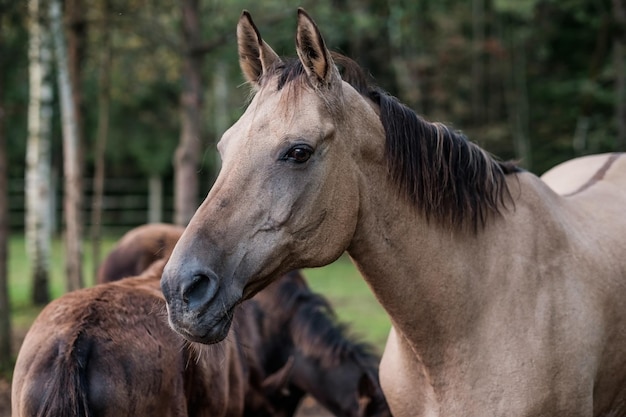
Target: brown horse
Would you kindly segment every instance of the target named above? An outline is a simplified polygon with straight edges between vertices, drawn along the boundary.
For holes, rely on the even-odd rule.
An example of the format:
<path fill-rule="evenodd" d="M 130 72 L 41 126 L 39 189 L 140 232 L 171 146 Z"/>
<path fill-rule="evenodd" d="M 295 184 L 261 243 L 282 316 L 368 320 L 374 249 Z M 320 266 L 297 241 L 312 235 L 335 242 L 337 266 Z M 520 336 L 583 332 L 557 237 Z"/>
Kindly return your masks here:
<path fill-rule="evenodd" d="M 212 346 L 190 344 L 170 329 L 165 318 L 164 301 L 159 288 L 159 280 L 165 261 L 159 261 L 141 276 L 71 292 L 51 302 L 39 315 L 28 332 L 20 350 L 14 370 L 12 389 L 12 417 L 41 416 L 70 417 L 105 416 L 118 417 L 129 416 L 243 416 L 244 399 L 250 378 L 244 352 L 235 337 L 246 325 L 237 320 L 230 337 L 222 343 Z"/>
<path fill-rule="evenodd" d="M 246 304 L 246 319 L 238 317 L 243 313 L 237 311 L 235 319 L 247 323 L 245 334 L 239 331 L 237 340 L 246 345 L 246 360 L 256 379 L 251 385 L 261 387 L 249 394 L 245 409 L 246 416 L 293 416 L 304 397 L 308 393 L 323 406 L 338 416 L 348 417 L 359 416 L 383 417 L 390 415 L 378 378 L 378 357 L 370 345 L 358 342 L 348 335 L 346 326 L 337 321 L 332 307 L 324 297 L 311 291 L 302 275 L 295 271 L 285 275 Z M 141 271 L 146 259 L 153 257 L 155 247 L 159 247 L 158 255 L 168 256 L 185 228 L 165 224 L 148 224 L 129 230 L 119 241 L 103 262 L 101 282 L 110 282 L 121 278 L 119 271 Z"/>
<path fill-rule="evenodd" d="M 168 258 L 172 250 L 184 230 L 184 227 L 171 224 L 159 223 L 150 223 L 131 229 L 121 238 L 99 267 L 97 275 L 97 283 L 109 282 L 140 274 L 148 268 L 155 260 Z"/>
<path fill-rule="evenodd" d="M 299 272 L 293 271 L 285 275 L 252 298 L 250 302 L 257 303 L 262 314 L 259 318 L 260 332 L 264 341 L 260 348 L 259 360 L 265 372 L 271 375 L 284 373 L 289 362 L 288 374 L 284 379 L 284 389 L 271 389 L 268 401 L 278 409 L 282 408 L 286 415 L 292 415 L 304 394 L 308 393 L 336 416 L 355 417 L 361 416 L 386 417 L 391 415 L 378 379 L 378 357 L 370 345 L 357 341 L 346 334 L 347 327 L 337 322 L 333 308 L 324 297 L 311 291 L 304 278 Z"/>
<path fill-rule="evenodd" d="M 619 155 L 604 180 L 571 197 L 560 196 L 535 175 L 499 161 L 458 132 L 427 121 L 372 84 L 361 69 L 349 59 L 330 53 L 315 22 L 299 9 L 296 36 L 297 59 L 282 59 L 263 41 L 248 12 L 242 13 L 237 30 L 241 69 L 256 93 L 241 118 L 225 133 L 217 146 L 223 161 L 220 174 L 175 247 L 161 279 L 171 325 L 187 339 L 211 344 L 226 336 L 235 307 L 289 270 L 328 264 L 347 251 L 394 324 L 381 362 L 380 379 L 392 412 L 395 416 L 621 416 L 626 414 L 626 196 L 625 156 Z"/>

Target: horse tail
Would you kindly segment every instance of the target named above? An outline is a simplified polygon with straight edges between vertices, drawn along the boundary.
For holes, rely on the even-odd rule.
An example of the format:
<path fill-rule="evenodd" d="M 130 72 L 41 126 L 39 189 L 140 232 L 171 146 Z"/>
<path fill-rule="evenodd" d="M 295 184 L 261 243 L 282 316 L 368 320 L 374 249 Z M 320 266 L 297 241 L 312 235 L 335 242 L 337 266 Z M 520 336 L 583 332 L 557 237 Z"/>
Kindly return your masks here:
<path fill-rule="evenodd" d="M 56 356 L 47 371 L 48 380 L 42 384 L 46 388 L 38 392 L 32 393 L 31 399 L 35 401 L 31 404 L 38 409 L 32 415 L 38 417 L 90 417 L 91 415 L 88 397 L 89 385 L 87 374 L 87 368 L 91 351 L 91 340 L 90 342 L 81 331 L 77 336 L 75 343 L 66 345 L 59 344 Z"/>

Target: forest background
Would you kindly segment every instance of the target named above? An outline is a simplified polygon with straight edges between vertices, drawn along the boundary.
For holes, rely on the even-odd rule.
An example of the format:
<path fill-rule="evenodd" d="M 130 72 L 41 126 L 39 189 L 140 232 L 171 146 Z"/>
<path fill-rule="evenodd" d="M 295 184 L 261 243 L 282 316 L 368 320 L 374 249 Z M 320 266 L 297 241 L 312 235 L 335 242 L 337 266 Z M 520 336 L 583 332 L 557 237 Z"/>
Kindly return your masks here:
<path fill-rule="evenodd" d="M 518 159 L 523 167 L 540 174 L 561 161 L 585 154 L 626 150 L 626 1 L 622 0 L 304 0 L 298 3 L 274 0 L 259 2 L 233 0 L 0 0 L 0 362 L 10 362 L 11 304 L 7 290 L 13 278 L 32 282 L 32 303 L 42 305 L 49 301 L 50 237 L 63 235 L 65 246 L 67 291 L 91 284 L 83 276 L 82 256 L 91 249 L 94 267 L 99 262 L 102 234 L 115 234 L 151 220 L 186 224 L 220 170 L 215 145 L 220 136 L 243 112 L 249 92 L 242 79 L 237 61 L 235 27 L 242 9 L 249 9 L 266 41 L 281 55 L 294 55 L 294 33 L 297 5 L 306 8 L 321 28 L 329 48 L 344 53 L 359 62 L 381 86 L 429 120 L 443 122 L 464 131 L 469 138 L 502 159 Z M 31 266 L 27 277 L 8 277 L 8 241 L 10 235 L 24 235 Z M 131 201 L 143 201 L 138 210 Z"/>

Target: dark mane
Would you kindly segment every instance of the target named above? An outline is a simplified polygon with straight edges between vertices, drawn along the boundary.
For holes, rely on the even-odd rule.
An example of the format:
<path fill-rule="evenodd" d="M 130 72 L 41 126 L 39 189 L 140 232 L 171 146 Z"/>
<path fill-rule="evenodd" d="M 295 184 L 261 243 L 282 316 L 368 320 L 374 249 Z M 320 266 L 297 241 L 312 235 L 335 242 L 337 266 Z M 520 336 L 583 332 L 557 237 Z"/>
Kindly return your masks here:
<path fill-rule="evenodd" d="M 363 96 L 377 104 L 380 109 L 380 118 L 386 133 L 385 151 L 391 178 L 398 185 L 399 191 L 421 210 L 427 219 L 454 228 L 468 227 L 476 231 L 484 226 L 489 215 L 500 214 L 501 210 L 511 198 L 505 176 L 521 170 L 514 163 L 499 161 L 477 145 L 469 141 L 465 135 L 442 124 L 428 122 L 395 98 L 373 84 L 362 68 L 351 59 L 333 52 L 333 60 L 342 71 L 342 79 L 349 83 Z M 278 63 L 270 75 L 278 75 L 278 90 L 295 80 L 308 82 L 301 62 L 295 58 Z"/>
<path fill-rule="evenodd" d="M 296 271 L 291 273 L 293 279 L 281 282 L 275 302 L 290 319 L 284 322 L 289 322 L 295 345 L 302 349 L 304 354 L 318 359 L 320 363 L 327 367 L 337 366 L 345 359 L 351 358 L 372 374 L 377 375 L 379 357 L 375 354 L 373 346 L 367 343 L 359 341 L 349 335 L 347 326 L 338 323 L 335 312 L 326 298 L 311 291 Z"/>

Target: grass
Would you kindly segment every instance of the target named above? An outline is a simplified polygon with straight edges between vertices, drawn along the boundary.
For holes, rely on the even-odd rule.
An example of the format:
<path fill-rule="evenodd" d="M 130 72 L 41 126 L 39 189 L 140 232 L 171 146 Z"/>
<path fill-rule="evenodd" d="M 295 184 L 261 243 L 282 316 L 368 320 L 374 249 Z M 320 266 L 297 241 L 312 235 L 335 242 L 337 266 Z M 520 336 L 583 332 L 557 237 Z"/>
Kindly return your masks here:
<path fill-rule="evenodd" d="M 359 273 L 347 256 L 343 256 L 333 264 L 320 268 L 304 270 L 304 274 L 313 290 L 326 296 L 331 302 L 335 309 L 340 320 L 344 323 L 348 323 L 354 334 L 376 345 L 382 353 L 391 325 L 388 317 Z"/>
<path fill-rule="evenodd" d="M 23 328 L 29 326 L 42 308 L 32 304 L 32 281 L 30 275 L 30 263 L 26 248 L 25 236 L 17 235 L 9 238 L 9 249 L 8 270 L 9 292 L 12 316 L 12 324 L 14 328 Z M 60 238 L 54 238 L 51 243 L 49 287 L 51 299 L 57 298 L 66 292 L 64 253 L 63 244 Z M 84 244 L 83 273 L 84 285 L 92 286 L 94 282 L 93 271 L 93 265 L 90 246 Z M 102 242 L 102 253 L 108 252 L 117 240 L 117 236 L 104 238 Z"/>
<path fill-rule="evenodd" d="M 326 296 L 331 302 L 340 320 L 349 325 L 353 334 L 377 346 L 382 351 L 390 327 L 389 320 L 364 281 L 349 259 L 345 256 L 327 267 L 305 270 L 304 274 L 313 290 Z M 9 253 L 9 293 L 11 302 L 12 324 L 15 329 L 27 329 L 42 309 L 31 304 L 32 283 L 30 277 L 30 266 L 26 250 L 25 240 L 23 236 L 12 236 L 10 240 Z M 63 244 L 60 239 L 52 239 L 50 271 L 50 291 L 52 299 L 61 296 L 65 291 Z M 84 242 L 83 275 L 86 285 L 93 285 L 94 281 L 91 246 Z M 119 236 L 107 236 L 102 240 L 102 253 L 107 254 Z"/>

